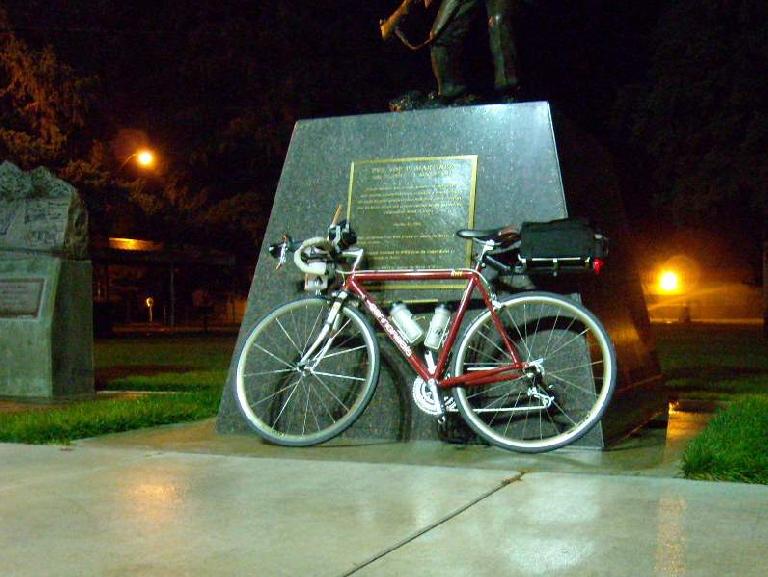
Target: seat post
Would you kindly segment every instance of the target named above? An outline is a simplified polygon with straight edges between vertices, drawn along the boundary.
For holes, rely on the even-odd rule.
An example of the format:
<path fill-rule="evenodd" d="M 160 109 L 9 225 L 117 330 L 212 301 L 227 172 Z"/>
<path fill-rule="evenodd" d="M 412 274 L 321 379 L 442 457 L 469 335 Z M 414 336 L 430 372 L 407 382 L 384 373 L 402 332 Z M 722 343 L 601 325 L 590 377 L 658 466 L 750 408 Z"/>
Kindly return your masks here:
<path fill-rule="evenodd" d="M 473 237 L 472 241 L 475 242 L 482 243 L 482 247 L 478 254 L 476 261 L 475 269 L 478 273 L 482 270 L 484 262 L 484 258 L 486 254 L 495 248 L 495 242 L 489 239 L 484 241 L 481 241 Z"/>

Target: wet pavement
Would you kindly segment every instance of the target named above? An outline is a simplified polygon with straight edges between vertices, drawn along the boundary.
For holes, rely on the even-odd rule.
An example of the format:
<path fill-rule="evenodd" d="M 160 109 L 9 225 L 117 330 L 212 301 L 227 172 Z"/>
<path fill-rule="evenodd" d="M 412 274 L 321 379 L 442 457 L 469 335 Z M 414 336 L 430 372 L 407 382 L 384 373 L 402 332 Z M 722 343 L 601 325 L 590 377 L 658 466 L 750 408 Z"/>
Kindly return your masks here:
<path fill-rule="evenodd" d="M 337 444 L 305 449 L 286 449 L 262 444 L 254 436 L 216 436 L 212 421 L 150 429 L 78 442 L 72 447 L 0 445 L 0 575 L 5 576 L 280 576 L 507 575 L 640 576 L 731 575 L 764 577 L 768 572 L 768 486 L 697 482 L 679 479 L 678 459 L 685 442 L 701 428 L 707 416 L 674 412 L 668 429 L 647 429 L 608 452 L 568 449 L 543 455 L 523 456 L 488 447 L 462 447 L 435 443 Z"/>
<path fill-rule="evenodd" d="M 648 426 L 606 451 L 567 447 L 550 453 L 532 454 L 513 453 L 485 445 L 459 445 L 430 441 L 408 442 L 378 442 L 366 440 L 335 440 L 320 446 L 301 448 L 285 448 L 262 443 L 254 434 L 217 435 L 213 419 L 195 423 L 169 426 L 104 436 L 77 442 L 81 446 L 142 448 L 148 450 L 243 456 L 257 458 L 415 465 L 459 468 L 509 470 L 525 472 L 557 472 L 665 476 L 670 477 L 679 476 L 679 459 L 685 446 L 704 426 L 711 415 L 707 413 L 674 412 L 670 414 L 668 426 Z"/>

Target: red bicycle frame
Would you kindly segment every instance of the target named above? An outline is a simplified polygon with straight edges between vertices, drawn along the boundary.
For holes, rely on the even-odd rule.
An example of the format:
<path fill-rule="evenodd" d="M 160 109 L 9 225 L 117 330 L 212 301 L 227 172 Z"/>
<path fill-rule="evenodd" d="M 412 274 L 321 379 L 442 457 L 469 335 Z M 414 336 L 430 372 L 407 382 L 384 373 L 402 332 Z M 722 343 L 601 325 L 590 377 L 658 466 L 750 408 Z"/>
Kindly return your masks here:
<path fill-rule="evenodd" d="M 385 333 L 396 345 L 417 374 L 427 383 L 433 378 L 439 387 L 446 388 L 457 386 L 479 386 L 508 380 L 510 372 L 519 372 L 527 366 L 522 360 L 514 344 L 508 336 L 495 310 L 493 302 L 479 269 L 436 269 L 432 270 L 373 270 L 349 271 L 340 290 L 357 295 Z M 414 353 L 411 347 L 389 320 L 369 293 L 362 286 L 367 283 L 387 281 L 422 281 L 451 280 L 462 279 L 468 281 L 444 344 L 439 354 L 434 373 L 430 371 L 423 361 Z M 513 362 L 508 365 L 475 371 L 461 375 L 442 379 L 446 371 L 451 351 L 457 337 L 475 289 L 477 289 Z"/>

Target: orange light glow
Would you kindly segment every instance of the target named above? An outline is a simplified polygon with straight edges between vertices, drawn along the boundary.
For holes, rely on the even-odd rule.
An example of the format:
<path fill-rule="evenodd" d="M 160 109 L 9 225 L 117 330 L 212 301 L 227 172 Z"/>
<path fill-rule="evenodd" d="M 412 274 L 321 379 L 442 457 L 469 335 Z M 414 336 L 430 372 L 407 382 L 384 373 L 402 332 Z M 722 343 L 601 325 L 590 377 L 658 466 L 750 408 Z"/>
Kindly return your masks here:
<path fill-rule="evenodd" d="M 664 270 L 659 274 L 658 281 L 658 286 L 659 292 L 668 294 L 680 292 L 682 288 L 679 274 L 677 272 L 669 270 Z"/>
<path fill-rule="evenodd" d="M 159 251 L 163 249 L 163 243 L 153 241 L 134 239 L 130 238 L 110 237 L 108 240 L 108 247 L 115 250 L 132 251 Z"/>
<path fill-rule="evenodd" d="M 151 168 L 155 163 L 155 157 L 154 153 L 149 150 L 141 150 L 136 153 L 136 160 L 138 165 L 145 168 Z"/>

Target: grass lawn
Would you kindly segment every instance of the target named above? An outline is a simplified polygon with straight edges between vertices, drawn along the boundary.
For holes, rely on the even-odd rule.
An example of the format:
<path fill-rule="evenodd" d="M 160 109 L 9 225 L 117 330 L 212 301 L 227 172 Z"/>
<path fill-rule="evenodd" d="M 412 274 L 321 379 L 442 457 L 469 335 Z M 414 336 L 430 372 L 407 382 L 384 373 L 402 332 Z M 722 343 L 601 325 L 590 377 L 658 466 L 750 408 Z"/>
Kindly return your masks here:
<path fill-rule="evenodd" d="M 104 389 L 111 391 L 136 391 L 159 392 L 188 392 L 211 388 L 221 390 L 227 376 L 227 369 L 199 370 L 184 370 L 174 371 L 171 366 L 165 370 L 150 374 L 137 373 L 111 379 L 105 383 Z"/>
<path fill-rule="evenodd" d="M 670 392 L 688 398 L 729 401 L 729 406 L 718 411 L 701 435 L 689 444 L 683 456 L 682 468 L 685 478 L 744 482 L 768 484 L 768 342 L 762 336 L 762 327 L 695 325 L 659 325 L 655 327 L 659 357 L 665 374 Z"/>
<path fill-rule="evenodd" d="M 179 337 L 159 337 L 95 341 L 95 361 L 98 389 L 106 391 L 132 391 L 146 393 L 120 395 L 114 398 L 76 402 L 45 408 L 33 405 L 29 410 L 11 413 L 0 413 L 0 442 L 14 442 L 35 444 L 52 443 L 67 443 L 75 439 L 163 424 L 195 420 L 211 417 L 217 413 L 222 388 L 225 382 L 235 340 L 235 336 Z"/>
<path fill-rule="evenodd" d="M 768 394 L 768 341 L 762 337 L 762 328 L 757 326 L 699 325 L 654 325 L 659 359 L 666 377 L 666 384 L 671 393 L 678 393 L 690 398 L 721 398 L 729 401 L 735 395 Z"/>
<path fill-rule="evenodd" d="M 683 457 L 683 473 L 687 478 L 696 479 L 733 481 L 768 484 L 768 396 L 755 396 L 738 399 L 726 409 L 719 411 L 713 418 L 702 433 L 687 446 Z"/>
<path fill-rule="evenodd" d="M 216 414 L 220 398 L 220 389 L 209 389 L 185 393 L 177 393 L 162 395 L 143 395 L 105 400 L 76 402 L 60 407 L 27 411 L 0 415 L 0 442 L 11 442 L 31 444 L 66 444 L 76 439 L 164 424 L 204 419 Z"/>
<path fill-rule="evenodd" d="M 181 367 L 212 369 L 227 369 L 235 342 L 235 335 L 219 336 L 185 336 L 176 337 L 164 336 L 157 336 L 142 338 L 130 338 L 97 340 L 95 344 L 94 359 L 96 370 L 117 367 L 171 367 L 177 369 Z"/>

